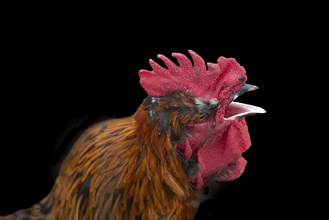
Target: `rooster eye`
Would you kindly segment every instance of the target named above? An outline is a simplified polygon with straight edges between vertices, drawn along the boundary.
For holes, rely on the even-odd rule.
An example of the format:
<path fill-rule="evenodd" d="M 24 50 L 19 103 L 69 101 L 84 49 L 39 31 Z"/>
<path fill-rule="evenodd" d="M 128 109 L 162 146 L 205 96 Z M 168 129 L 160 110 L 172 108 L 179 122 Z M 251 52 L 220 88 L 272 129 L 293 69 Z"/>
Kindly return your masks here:
<path fill-rule="evenodd" d="M 238 79 L 239 81 L 243 82 L 245 78 L 243 76 L 239 76 Z"/>

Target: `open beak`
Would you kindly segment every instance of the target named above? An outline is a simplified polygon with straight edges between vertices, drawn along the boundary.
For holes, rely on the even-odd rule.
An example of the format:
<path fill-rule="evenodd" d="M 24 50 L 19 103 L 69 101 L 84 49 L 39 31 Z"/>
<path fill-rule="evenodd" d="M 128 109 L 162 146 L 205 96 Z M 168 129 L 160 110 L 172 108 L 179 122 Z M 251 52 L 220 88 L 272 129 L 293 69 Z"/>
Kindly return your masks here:
<path fill-rule="evenodd" d="M 266 112 L 263 108 L 256 106 L 246 104 L 232 101 L 226 108 L 225 113 L 225 117 L 224 115 L 225 120 L 233 120 L 258 113 L 266 113 Z M 234 100 L 243 94 L 247 92 L 257 90 L 258 88 L 257 86 L 248 84 L 244 84 L 234 96 L 233 99 Z"/>

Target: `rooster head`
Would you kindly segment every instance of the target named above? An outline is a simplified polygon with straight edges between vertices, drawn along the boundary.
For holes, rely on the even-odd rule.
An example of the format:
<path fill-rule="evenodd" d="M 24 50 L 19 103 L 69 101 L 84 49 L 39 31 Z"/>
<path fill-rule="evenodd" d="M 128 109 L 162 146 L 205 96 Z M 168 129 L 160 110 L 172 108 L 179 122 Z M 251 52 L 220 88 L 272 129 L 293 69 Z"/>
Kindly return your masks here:
<path fill-rule="evenodd" d="M 168 96 L 175 91 L 182 92 L 193 98 L 194 105 L 200 109 L 212 107 L 208 115 L 200 121 L 188 124 L 186 128 L 189 135 L 178 144 L 178 149 L 184 156 L 186 160 L 196 160 L 202 169 L 195 175 L 190 177 L 190 183 L 199 190 L 211 179 L 216 178 L 221 181 L 229 181 L 239 177 L 243 172 L 246 165 L 246 160 L 242 157 L 242 153 L 250 147 L 251 143 L 245 119 L 246 116 L 258 113 L 265 113 L 265 109 L 258 107 L 233 101 L 245 92 L 256 90 L 258 87 L 246 83 L 247 78 L 245 69 L 233 58 L 226 58 L 222 56 L 217 59 L 217 63 L 207 63 L 197 54 L 193 51 L 189 50 L 192 60 L 180 53 L 172 53 L 172 56 L 177 59 L 178 65 L 163 55 L 158 55 L 158 58 L 164 62 L 166 67 L 160 65 L 151 59 L 149 62 L 153 70 L 140 70 L 139 73 L 141 85 L 150 97 L 157 98 Z"/>

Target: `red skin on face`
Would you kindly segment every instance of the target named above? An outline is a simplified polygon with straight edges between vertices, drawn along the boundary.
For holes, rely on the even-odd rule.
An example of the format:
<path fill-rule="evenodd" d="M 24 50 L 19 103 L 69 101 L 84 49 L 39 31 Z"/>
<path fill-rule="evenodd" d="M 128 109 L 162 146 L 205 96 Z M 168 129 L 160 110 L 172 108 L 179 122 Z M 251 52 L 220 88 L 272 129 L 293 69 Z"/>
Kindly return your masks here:
<path fill-rule="evenodd" d="M 195 176 L 190 178 L 191 183 L 198 189 L 199 189 L 212 178 L 217 177 L 224 181 L 229 181 L 239 177 L 243 172 L 247 161 L 241 156 L 251 145 L 248 129 L 244 119 L 225 120 L 226 107 L 232 100 L 232 94 L 236 93 L 241 86 L 246 82 L 247 78 L 244 68 L 233 58 L 218 57 L 217 63 L 205 63 L 201 57 L 193 51 L 189 51 L 193 61 L 193 64 L 185 55 L 176 53 L 171 54 L 178 60 L 178 66 L 166 57 L 162 55 L 157 56 L 166 64 L 167 68 L 161 66 L 152 60 L 149 61 L 153 71 L 143 70 L 139 72 L 141 85 L 150 96 L 159 97 L 164 96 L 167 92 L 177 90 L 186 92 L 194 97 L 208 100 L 213 99 L 218 99 L 220 106 L 217 111 L 203 122 L 196 124 L 191 124 L 188 128 L 190 137 L 183 143 L 179 144 L 178 148 L 183 152 L 186 159 L 193 157 L 197 157 L 202 170 Z"/>

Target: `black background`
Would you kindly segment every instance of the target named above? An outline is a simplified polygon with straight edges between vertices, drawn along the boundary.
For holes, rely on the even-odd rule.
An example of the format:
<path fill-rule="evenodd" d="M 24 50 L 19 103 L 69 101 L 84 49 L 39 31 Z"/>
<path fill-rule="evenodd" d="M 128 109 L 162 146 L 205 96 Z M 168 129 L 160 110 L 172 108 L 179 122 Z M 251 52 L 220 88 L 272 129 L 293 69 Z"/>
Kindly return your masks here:
<path fill-rule="evenodd" d="M 281 217 L 283 213 L 296 211 L 290 205 L 305 197 L 305 192 L 300 193 L 295 180 L 301 171 L 297 168 L 301 158 L 295 154 L 301 147 L 292 134 L 292 125 L 297 119 L 288 117 L 296 103 L 292 100 L 287 104 L 294 89 L 290 88 L 302 77 L 290 72 L 296 70 L 294 56 L 298 53 L 294 35 L 290 35 L 281 29 L 281 22 L 267 20 L 265 26 L 258 20 L 245 21 L 239 18 L 236 22 L 228 23 L 226 18 L 211 17 L 197 24 L 196 17 L 190 15 L 170 21 L 165 19 L 161 23 L 156 13 L 135 22 L 138 13 L 128 18 L 112 16 L 110 11 L 101 13 L 85 11 L 72 10 L 65 12 L 52 12 L 49 16 L 47 10 L 37 15 L 30 13 L 18 18 L 8 15 L 5 48 L 5 65 L 2 75 L 1 98 L 1 108 L 0 187 L 0 215 L 8 214 L 16 210 L 29 207 L 44 198 L 52 187 L 59 164 L 74 140 L 83 130 L 94 122 L 113 117 L 123 117 L 133 114 L 146 96 L 138 81 L 138 70 L 149 69 L 148 58 L 156 59 L 156 55 L 160 53 L 169 56 L 173 52 L 187 53 L 190 48 L 203 57 L 205 61 L 214 62 L 219 56 L 234 57 L 246 69 L 249 83 L 259 86 L 259 90 L 241 97 L 239 101 L 260 106 L 267 110 L 266 114 L 247 117 L 252 146 L 244 155 L 248 162 L 245 172 L 240 178 L 225 185 L 216 199 L 202 204 L 196 219 L 226 219 L 239 216 L 247 217 Z"/>

